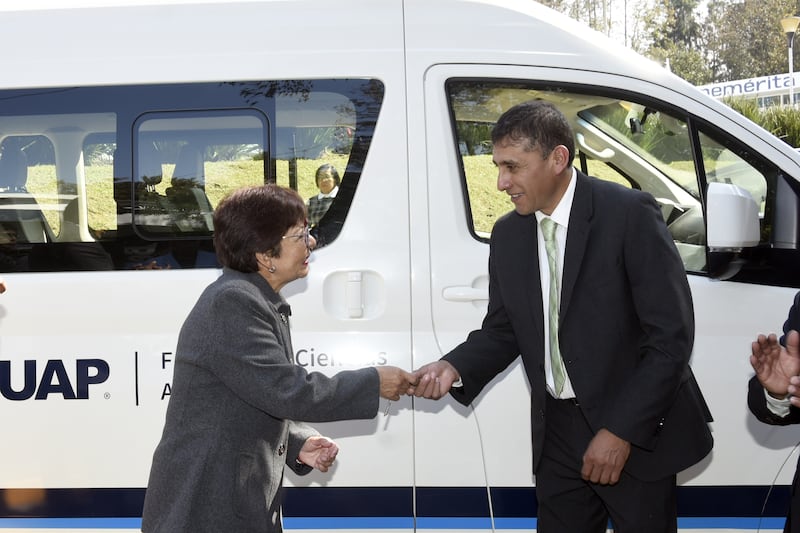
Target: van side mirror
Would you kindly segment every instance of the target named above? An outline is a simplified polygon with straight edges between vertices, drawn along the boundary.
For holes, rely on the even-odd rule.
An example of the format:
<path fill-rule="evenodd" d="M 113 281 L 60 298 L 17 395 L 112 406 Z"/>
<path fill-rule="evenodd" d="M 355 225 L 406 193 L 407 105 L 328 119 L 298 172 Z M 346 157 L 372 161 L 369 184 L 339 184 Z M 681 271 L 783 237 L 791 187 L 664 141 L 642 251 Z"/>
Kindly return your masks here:
<path fill-rule="evenodd" d="M 710 252 L 737 252 L 744 248 L 757 246 L 760 241 L 759 209 L 757 204 L 748 191 L 734 184 L 713 182 L 708 184 L 707 195 L 707 242 Z"/>

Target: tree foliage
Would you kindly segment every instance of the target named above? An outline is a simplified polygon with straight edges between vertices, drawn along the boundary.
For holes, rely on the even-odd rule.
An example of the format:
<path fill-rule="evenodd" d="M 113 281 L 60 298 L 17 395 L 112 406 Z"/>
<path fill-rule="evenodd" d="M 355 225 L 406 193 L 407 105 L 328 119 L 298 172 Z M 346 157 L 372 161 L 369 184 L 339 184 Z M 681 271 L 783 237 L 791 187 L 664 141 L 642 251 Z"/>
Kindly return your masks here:
<path fill-rule="evenodd" d="M 788 42 L 780 24 L 783 17 L 800 13 L 800 0 L 708 0 L 701 5 L 701 0 L 538 0 L 581 21 L 596 29 L 619 39 L 619 33 L 613 35 L 614 22 L 606 14 L 620 11 L 622 5 L 632 24 L 626 24 L 625 43 L 637 51 L 671 68 L 673 72 L 695 85 L 788 73 Z M 793 146 L 800 146 L 800 110 L 793 107 L 776 106 L 761 110 L 754 99 L 737 98 L 724 101 L 731 107 Z M 800 42 L 800 37 L 793 43 L 794 65 L 798 65 Z"/>
<path fill-rule="evenodd" d="M 714 81 L 723 81 L 771 75 L 788 71 L 787 41 L 779 23 L 782 17 L 793 14 L 796 0 L 753 0 L 737 3 L 733 3 L 728 0 L 712 0 L 711 5 L 716 13 L 716 30 L 718 35 L 714 44 L 718 49 L 712 51 L 717 54 L 721 68 Z"/>
<path fill-rule="evenodd" d="M 788 72 L 787 39 L 780 26 L 781 17 L 795 14 L 800 0 L 661 0 L 538 0 L 542 3 L 567 14 L 606 34 L 619 39 L 619 13 L 625 11 L 625 43 L 644 55 L 669 66 L 673 72 L 694 84 L 702 84 L 778 74 Z M 795 53 L 795 64 L 800 55 Z"/>
<path fill-rule="evenodd" d="M 755 100 L 740 98 L 725 98 L 726 104 L 752 121 L 758 124 L 789 144 L 794 147 L 800 146 L 800 111 L 792 107 L 774 106 L 765 109 L 759 108 Z"/>
<path fill-rule="evenodd" d="M 698 46 L 700 39 L 700 25 L 695 15 L 700 0 L 662 0 L 657 7 L 663 11 L 661 27 L 655 28 L 653 32 L 654 36 L 652 46 L 656 48 L 665 48 L 671 45 L 681 48 L 689 48 Z"/>
<path fill-rule="evenodd" d="M 592 28 L 606 35 L 611 36 L 614 25 L 612 19 L 614 0 L 538 0 L 543 4 L 556 10 L 569 15 L 570 17 L 585 23 Z"/>

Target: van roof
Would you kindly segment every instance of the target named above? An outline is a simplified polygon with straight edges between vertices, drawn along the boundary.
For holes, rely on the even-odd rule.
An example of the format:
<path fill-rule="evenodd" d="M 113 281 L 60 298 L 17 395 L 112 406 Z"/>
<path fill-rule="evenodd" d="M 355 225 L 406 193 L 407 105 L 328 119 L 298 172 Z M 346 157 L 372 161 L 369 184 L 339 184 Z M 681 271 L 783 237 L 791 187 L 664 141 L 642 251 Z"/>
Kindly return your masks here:
<path fill-rule="evenodd" d="M 420 78 L 422 72 L 436 64 L 524 65 L 581 72 L 584 81 L 594 74 L 614 74 L 678 89 L 726 115 L 731 112 L 671 72 L 585 25 L 531 0 L 348 0 L 344 2 L 318 0 L 71 0 L 66 8 L 62 0 L 3 0 L 0 4 L 4 29 L 0 34 L 0 88 L 23 88 L 295 78 L 378 78 L 391 87 Z"/>
<path fill-rule="evenodd" d="M 20 78 L 7 75 L 8 64 L 48 65 L 89 63 L 94 60 L 107 63 L 94 73 L 99 83 L 113 82 L 115 64 L 146 61 L 155 76 L 171 67 L 175 73 L 186 59 L 215 63 L 218 80 L 220 63 L 235 54 L 256 60 L 269 58 L 271 68 L 281 65 L 276 56 L 295 55 L 287 64 L 296 64 L 301 57 L 337 55 L 340 64 L 356 69 L 367 62 L 375 65 L 375 54 L 400 54 L 404 45 L 410 53 L 427 55 L 434 51 L 441 62 L 512 63 L 549 66 L 624 73 L 634 68 L 647 70 L 646 76 L 661 76 L 667 71 L 605 36 L 572 19 L 531 0 L 351 0 L 343 3 L 324 0 L 103 0 L 17 0 L 4 0 L 0 5 L 4 21 L 0 41 L 4 54 L 4 84 Z"/>

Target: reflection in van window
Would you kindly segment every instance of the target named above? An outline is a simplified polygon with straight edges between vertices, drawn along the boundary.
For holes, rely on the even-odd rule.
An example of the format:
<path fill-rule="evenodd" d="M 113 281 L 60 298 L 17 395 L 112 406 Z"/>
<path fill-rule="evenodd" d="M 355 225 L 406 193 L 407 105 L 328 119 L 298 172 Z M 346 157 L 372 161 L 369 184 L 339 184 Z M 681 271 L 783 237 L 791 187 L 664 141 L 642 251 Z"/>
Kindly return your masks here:
<path fill-rule="evenodd" d="M 213 247 L 213 210 L 222 198 L 240 186 L 274 182 L 294 189 L 305 199 L 319 193 L 314 172 L 325 163 L 335 165 L 341 176 L 340 188 L 314 231 L 319 247 L 332 243 L 340 232 L 352 203 L 383 99 L 383 83 L 368 79 L 288 80 L 72 88 L 55 91 L 44 89 L 0 91 L 0 272 L 128 269 L 133 270 L 218 267 Z"/>
<path fill-rule="evenodd" d="M 61 224 L 59 213 L 62 207 L 57 191 L 57 178 L 51 165 L 30 165 L 29 156 L 37 160 L 54 161 L 54 147 L 46 137 L 38 135 L 7 135 L 0 143 L 0 268 L 7 272 L 29 271 L 29 254 L 35 247 L 47 242 L 60 233 Z"/>
<path fill-rule="evenodd" d="M 704 272 L 708 270 L 703 191 L 710 180 L 738 184 L 749 192 L 760 206 L 763 220 L 775 185 L 770 188 L 768 174 L 776 175 L 777 171 L 764 162 L 755 162 L 738 155 L 735 146 L 727 146 L 717 139 L 724 138 L 724 132 L 715 131 L 711 125 L 691 124 L 688 118 L 658 102 L 633 101 L 629 95 L 610 95 L 607 88 L 577 87 L 571 92 L 562 85 L 553 88 L 537 83 L 452 80 L 446 85 L 456 134 L 456 145 L 461 158 L 471 229 L 475 237 L 486 242 L 496 219 L 512 209 L 506 197 L 496 189 L 497 172 L 491 160 L 491 130 L 500 114 L 515 104 L 532 99 L 542 99 L 552 102 L 568 117 L 575 133 L 576 153 L 574 165 L 584 173 L 651 193 L 661 207 L 663 216 L 688 272 Z M 768 225 L 762 224 L 763 241 L 769 242 Z M 696 157 L 697 147 L 702 155 L 701 161 Z"/>

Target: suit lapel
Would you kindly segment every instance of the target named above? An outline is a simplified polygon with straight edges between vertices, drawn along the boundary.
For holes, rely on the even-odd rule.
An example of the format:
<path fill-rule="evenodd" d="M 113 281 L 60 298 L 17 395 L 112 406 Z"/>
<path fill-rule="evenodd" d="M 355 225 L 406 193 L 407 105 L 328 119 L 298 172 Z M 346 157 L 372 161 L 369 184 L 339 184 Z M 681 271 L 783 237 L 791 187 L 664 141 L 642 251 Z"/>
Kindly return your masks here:
<path fill-rule="evenodd" d="M 529 323 L 533 323 L 539 336 L 543 335 L 543 317 L 541 286 L 539 270 L 538 243 L 537 237 L 538 225 L 535 215 L 523 216 L 514 214 L 516 222 L 513 232 L 514 246 L 508 248 L 513 252 L 508 258 L 508 263 L 512 269 L 508 278 L 514 283 L 520 283 L 517 293 L 518 297 L 524 299 L 523 307 L 527 307 L 531 315 L 531 319 Z M 507 306 L 511 302 L 506 302 Z"/>
<path fill-rule="evenodd" d="M 590 178 L 577 171 L 576 180 L 576 187 L 569 221 L 562 278 L 561 302 L 559 315 L 563 319 L 568 308 L 579 273 L 588 241 L 591 220 L 593 209 Z"/>

